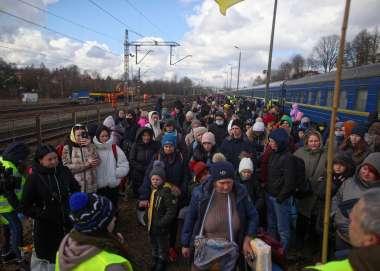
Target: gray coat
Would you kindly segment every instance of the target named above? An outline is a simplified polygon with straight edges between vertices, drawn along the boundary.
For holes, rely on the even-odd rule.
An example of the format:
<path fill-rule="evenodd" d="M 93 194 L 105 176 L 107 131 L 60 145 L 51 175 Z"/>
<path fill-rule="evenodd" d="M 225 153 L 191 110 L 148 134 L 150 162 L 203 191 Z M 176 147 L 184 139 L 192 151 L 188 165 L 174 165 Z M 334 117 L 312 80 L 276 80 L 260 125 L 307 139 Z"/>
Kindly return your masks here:
<path fill-rule="evenodd" d="M 322 146 L 317 150 L 312 151 L 308 148 L 306 140 L 309 137 L 305 137 L 305 145 L 294 153 L 294 155 L 304 160 L 305 166 L 305 176 L 311 183 L 313 190 L 313 194 L 299 200 L 298 205 L 299 213 L 309 218 L 311 217 L 317 201 L 320 181 L 320 177 L 325 176 L 326 172 L 327 151 Z M 322 145 L 322 140 L 319 135 L 321 142 Z"/>

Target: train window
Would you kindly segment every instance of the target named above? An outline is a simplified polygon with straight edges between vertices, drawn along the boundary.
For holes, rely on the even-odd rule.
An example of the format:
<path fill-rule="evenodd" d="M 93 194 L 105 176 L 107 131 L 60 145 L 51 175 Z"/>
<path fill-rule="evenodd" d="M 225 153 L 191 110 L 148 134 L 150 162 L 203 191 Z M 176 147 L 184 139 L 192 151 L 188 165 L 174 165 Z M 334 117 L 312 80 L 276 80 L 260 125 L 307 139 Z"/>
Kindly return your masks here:
<path fill-rule="evenodd" d="M 326 106 L 332 106 L 333 96 L 333 90 L 327 90 Z"/>
<path fill-rule="evenodd" d="M 308 104 L 310 104 L 312 103 L 313 92 L 311 89 L 308 93 L 308 100 L 307 98 Z"/>
<path fill-rule="evenodd" d="M 368 94 L 367 89 L 359 89 L 356 94 L 355 106 L 355 110 L 360 111 L 366 111 L 366 107 L 367 99 Z"/>
<path fill-rule="evenodd" d="M 321 99 L 321 90 L 318 90 L 316 94 L 315 105 L 320 105 Z"/>
<path fill-rule="evenodd" d="M 346 90 L 343 90 L 340 92 L 339 107 L 340 108 L 344 109 L 347 108 L 347 92 Z"/>

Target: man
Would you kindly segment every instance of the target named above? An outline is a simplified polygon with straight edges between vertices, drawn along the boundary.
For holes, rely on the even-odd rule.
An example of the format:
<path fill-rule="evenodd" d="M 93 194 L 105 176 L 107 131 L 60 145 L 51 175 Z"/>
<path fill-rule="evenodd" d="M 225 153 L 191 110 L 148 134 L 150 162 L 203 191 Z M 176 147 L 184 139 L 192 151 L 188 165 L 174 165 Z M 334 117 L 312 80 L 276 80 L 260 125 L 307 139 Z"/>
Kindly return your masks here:
<path fill-rule="evenodd" d="M 227 161 L 231 162 L 236 170 L 238 169 L 239 165 L 240 159 L 244 157 L 249 157 L 253 158 L 254 147 L 243 134 L 242 123 L 237 119 L 232 122 L 231 127 L 231 135 L 226 138 L 223 142 L 221 146 L 221 152 L 227 157 Z"/>
<path fill-rule="evenodd" d="M 219 147 L 220 147 L 223 141 L 226 137 L 228 135 L 227 132 L 227 125 L 225 121 L 224 114 L 222 111 L 217 111 L 215 114 L 215 119 L 214 123 L 210 124 L 209 127 L 209 131 L 213 133 L 215 136 L 216 142 L 216 146 Z"/>
<path fill-rule="evenodd" d="M 18 263 L 22 263 L 23 259 L 22 258 L 20 249 L 22 242 L 23 231 L 21 222 L 18 217 L 17 211 L 15 209 L 19 208 L 19 201 L 21 197 L 22 190 L 25 183 L 25 178 L 24 176 L 26 167 L 25 166 L 29 151 L 28 147 L 24 143 L 16 142 L 11 144 L 4 150 L 3 155 L 0 159 L 0 165 L 3 171 L 0 190 L 0 216 L 4 218 L 8 224 L 10 235 L 10 240 L 11 250 L 3 254 L 6 260 L 15 259 Z"/>
<path fill-rule="evenodd" d="M 347 259 L 340 261 L 333 261 L 323 265 L 308 267 L 304 270 L 316 270 L 327 271 L 331 270 L 348 271 L 372 271 L 379 270 L 380 264 L 380 188 L 376 188 L 370 190 L 364 194 L 358 202 L 354 206 L 350 214 L 349 237 L 351 242 L 355 248 L 350 253 Z"/>

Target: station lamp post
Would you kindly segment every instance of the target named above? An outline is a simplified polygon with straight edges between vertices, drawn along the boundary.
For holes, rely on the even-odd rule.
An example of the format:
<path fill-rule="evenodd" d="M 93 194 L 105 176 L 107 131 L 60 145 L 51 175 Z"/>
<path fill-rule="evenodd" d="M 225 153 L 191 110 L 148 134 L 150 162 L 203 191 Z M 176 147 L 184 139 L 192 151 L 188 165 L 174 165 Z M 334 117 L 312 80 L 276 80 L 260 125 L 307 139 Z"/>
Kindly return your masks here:
<path fill-rule="evenodd" d="M 235 45 L 234 47 L 237 49 L 239 49 L 239 54 L 238 67 L 237 82 L 236 92 L 237 91 L 239 90 L 240 72 L 241 56 L 241 48 Z"/>

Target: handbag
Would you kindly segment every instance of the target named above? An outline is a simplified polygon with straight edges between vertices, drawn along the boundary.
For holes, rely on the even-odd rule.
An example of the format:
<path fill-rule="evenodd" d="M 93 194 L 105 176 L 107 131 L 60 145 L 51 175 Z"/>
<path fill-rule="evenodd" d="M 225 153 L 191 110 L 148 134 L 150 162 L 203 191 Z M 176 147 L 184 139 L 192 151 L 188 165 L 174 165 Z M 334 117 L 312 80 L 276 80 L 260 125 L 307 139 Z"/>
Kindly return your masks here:
<path fill-rule="evenodd" d="M 220 265 L 218 270 L 225 271 L 234 270 L 235 268 L 236 262 L 239 256 L 239 248 L 237 244 L 233 241 L 232 225 L 231 202 L 230 196 L 228 193 L 228 213 L 229 233 L 230 241 L 223 238 L 206 238 L 204 235 L 204 226 L 205 220 L 211 204 L 215 191 L 213 190 L 204 215 L 201 226 L 199 234 L 195 238 L 194 244 L 195 248 L 194 257 L 194 265 L 201 270 L 205 270 L 210 268 L 214 263 L 219 261 Z"/>

